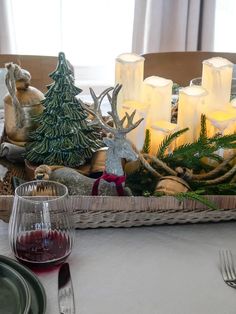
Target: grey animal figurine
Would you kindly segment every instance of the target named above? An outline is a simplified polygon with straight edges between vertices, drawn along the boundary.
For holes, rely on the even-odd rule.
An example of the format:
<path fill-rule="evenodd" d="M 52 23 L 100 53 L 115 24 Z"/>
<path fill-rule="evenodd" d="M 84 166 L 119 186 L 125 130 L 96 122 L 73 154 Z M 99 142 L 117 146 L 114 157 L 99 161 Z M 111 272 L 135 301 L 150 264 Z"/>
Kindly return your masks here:
<path fill-rule="evenodd" d="M 133 121 L 136 111 L 135 109 L 130 116 L 127 112 L 124 117 L 120 119 L 117 110 L 117 98 L 118 94 L 122 87 L 122 85 L 118 84 L 114 87 L 116 88 L 111 87 L 105 90 L 98 96 L 96 96 L 92 88 L 90 88 L 90 93 L 94 102 L 93 108 L 89 107 L 84 103 L 80 99 L 80 102 L 84 109 L 86 110 L 96 118 L 92 123 L 97 123 L 100 127 L 114 136 L 112 138 L 106 137 L 102 139 L 108 147 L 106 162 L 106 173 L 112 174 L 118 176 L 123 176 L 124 174 L 122 163 L 122 157 L 128 161 L 133 161 L 138 159 L 137 155 L 134 151 L 130 142 L 126 138 L 126 134 L 134 129 L 142 122 L 143 118 L 134 123 Z M 107 96 L 111 107 L 111 111 L 107 113 L 113 118 L 114 127 L 112 127 L 105 122 L 102 117 L 101 108 L 101 104 L 105 96 Z M 109 92 L 113 90 L 111 97 Z M 123 125 L 127 122 L 126 126 Z"/>

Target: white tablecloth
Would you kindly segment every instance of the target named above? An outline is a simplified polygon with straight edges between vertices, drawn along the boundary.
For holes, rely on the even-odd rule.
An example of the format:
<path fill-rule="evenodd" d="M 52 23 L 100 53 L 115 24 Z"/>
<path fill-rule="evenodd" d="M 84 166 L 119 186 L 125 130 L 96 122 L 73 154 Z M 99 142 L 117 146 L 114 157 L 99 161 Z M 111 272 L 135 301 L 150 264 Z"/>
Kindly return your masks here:
<path fill-rule="evenodd" d="M 76 241 L 73 252 L 69 258 L 75 295 L 77 314 L 226 314 L 236 314 L 236 290 L 229 287 L 223 282 L 219 269 L 218 252 L 220 248 L 231 248 L 236 262 L 236 222 L 222 223 L 147 227 L 124 229 L 110 229 L 76 230 Z M 58 314 L 57 293 L 57 270 L 39 276 L 46 290 L 47 296 L 47 314 Z M 12 257 L 8 244 L 7 231 L 8 225 L 0 221 L 0 253 Z"/>

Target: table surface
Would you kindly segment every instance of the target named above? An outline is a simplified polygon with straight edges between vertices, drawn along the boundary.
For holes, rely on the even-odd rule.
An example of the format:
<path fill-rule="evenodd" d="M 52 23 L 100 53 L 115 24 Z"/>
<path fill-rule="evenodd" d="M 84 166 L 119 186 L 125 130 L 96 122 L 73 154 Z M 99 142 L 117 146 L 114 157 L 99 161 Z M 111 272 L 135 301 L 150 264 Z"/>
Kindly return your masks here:
<path fill-rule="evenodd" d="M 236 222 L 188 225 L 183 225 L 111 229 L 76 230 L 76 239 L 72 254 L 68 260 L 70 264 L 75 296 L 77 314 L 214 314 L 236 314 L 236 290 L 229 287 L 223 282 L 219 269 L 218 250 L 226 247 L 232 249 L 236 263 Z M 58 314 L 57 293 L 57 270 L 46 273 L 40 274 L 39 277 L 45 288 L 47 296 L 47 314 Z M 9 246 L 7 233 L 8 225 L 0 220 L 0 253 L 12 257 Z"/>

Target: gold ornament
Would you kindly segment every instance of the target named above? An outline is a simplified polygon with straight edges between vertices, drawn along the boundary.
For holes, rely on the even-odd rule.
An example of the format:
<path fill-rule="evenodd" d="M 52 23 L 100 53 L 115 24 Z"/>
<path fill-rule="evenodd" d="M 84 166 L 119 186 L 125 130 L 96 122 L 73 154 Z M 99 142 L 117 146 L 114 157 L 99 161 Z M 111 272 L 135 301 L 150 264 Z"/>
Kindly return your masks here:
<path fill-rule="evenodd" d="M 189 185 L 182 179 L 178 177 L 174 176 L 166 176 L 162 178 L 161 178 L 158 183 L 156 187 L 155 192 L 161 193 L 159 192 L 161 192 L 167 195 L 174 195 L 178 193 L 185 192 L 189 191 L 190 189 Z"/>
<path fill-rule="evenodd" d="M 127 175 L 131 175 L 136 172 L 140 170 L 141 166 L 141 163 L 139 159 L 138 160 L 132 161 L 125 163 L 124 170 L 125 174 Z"/>

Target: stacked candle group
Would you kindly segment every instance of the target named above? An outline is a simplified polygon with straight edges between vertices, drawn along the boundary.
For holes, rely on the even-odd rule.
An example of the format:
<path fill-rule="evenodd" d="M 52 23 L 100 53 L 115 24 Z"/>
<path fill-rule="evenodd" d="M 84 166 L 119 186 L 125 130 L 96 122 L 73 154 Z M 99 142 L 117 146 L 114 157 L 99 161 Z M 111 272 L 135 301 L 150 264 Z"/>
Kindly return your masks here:
<path fill-rule="evenodd" d="M 207 118 L 209 137 L 218 132 L 234 131 L 233 123 L 236 119 L 236 109 L 230 102 L 232 76 L 233 70 L 233 64 L 226 59 L 218 57 L 213 58 L 203 61 L 201 86 L 194 85 L 181 88 L 179 92 L 178 113 L 177 124 L 171 123 L 172 95 L 172 90 L 173 82 L 169 79 L 157 76 L 152 76 L 144 79 L 144 65 L 145 59 L 141 56 L 130 53 L 125 53 L 116 58 L 115 82 L 123 85 L 118 100 L 118 110 L 121 117 L 125 115 L 125 112 L 130 113 L 136 109 L 136 119 L 144 118 L 144 120 L 136 129 L 129 133 L 128 137 L 137 147 L 138 149 L 142 149 L 145 137 L 145 130 L 150 129 L 151 145 L 150 153 L 155 155 L 159 145 L 166 136 L 180 129 L 189 128 L 179 139 L 177 145 L 181 145 L 185 143 L 191 143 L 197 139 L 199 135 L 201 122 L 201 114 L 205 114 Z"/>

